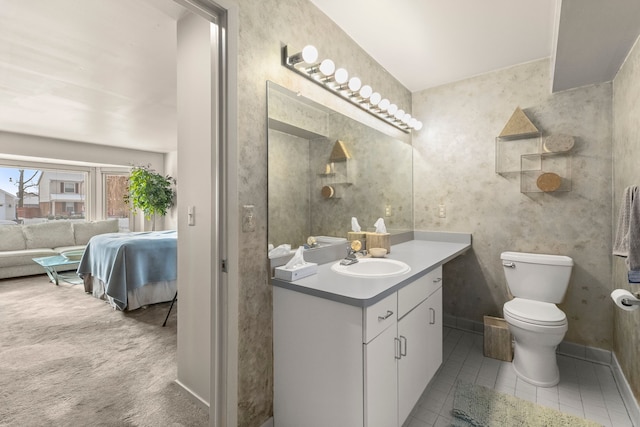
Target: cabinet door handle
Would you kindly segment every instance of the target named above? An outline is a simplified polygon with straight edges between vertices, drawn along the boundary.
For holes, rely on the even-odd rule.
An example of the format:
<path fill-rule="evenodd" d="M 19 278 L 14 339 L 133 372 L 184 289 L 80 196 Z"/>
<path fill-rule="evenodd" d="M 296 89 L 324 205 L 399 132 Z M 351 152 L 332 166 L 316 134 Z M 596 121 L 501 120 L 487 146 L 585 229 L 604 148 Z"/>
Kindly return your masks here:
<path fill-rule="evenodd" d="M 435 309 L 431 308 L 429 308 L 429 309 L 431 313 L 431 319 L 429 323 L 432 325 L 436 323 L 436 318 L 435 320 L 436 314 Z"/>
<path fill-rule="evenodd" d="M 443 278 L 439 277 L 433 280 L 433 283 L 437 283 L 443 280 L 441 279 Z"/>
<path fill-rule="evenodd" d="M 400 357 L 407 356 L 407 338 L 401 335 L 400 338 Z M 402 341 L 404 341 L 404 353 L 402 350 Z"/>
<path fill-rule="evenodd" d="M 401 344 L 400 340 L 396 337 L 394 337 L 394 344 L 395 348 L 394 355 L 395 359 L 401 359 L 402 355 L 401 350 Z"/>
<path fill-rule="evenodd" d="M 386 314 L 383 316 L 378 316 L 378 320 L 381 321 L 383 321 L 387 319 L 394 314 L 393 313 L 393 312 L 389 310 L 387 310 Z"/>

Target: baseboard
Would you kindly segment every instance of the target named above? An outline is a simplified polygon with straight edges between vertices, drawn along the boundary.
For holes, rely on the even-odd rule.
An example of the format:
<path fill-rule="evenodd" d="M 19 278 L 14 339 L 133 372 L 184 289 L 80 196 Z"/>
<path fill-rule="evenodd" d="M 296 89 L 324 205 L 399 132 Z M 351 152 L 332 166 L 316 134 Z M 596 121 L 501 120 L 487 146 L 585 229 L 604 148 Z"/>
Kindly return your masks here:
<path fill-rule="evenodd" d="M 481 333 L 481 335 L 484 331 L 484 325 L 482 322 L 478 322 L 467 319 L 446 314 L 443 314 L 443 325 L 454 329 L 458 329 L 470 332 Z"/>
<path fill-rule="evenodd" d="M 640 407 L 627 380 L 622 371 L 616 356 L 612 352 L 612 362 L 611 366 L 614 376 L 628 413 L 634 426 L 640 426 Z"/>
<path fill-rule="evenodd" d="M 188 398 L 194 402 L 194 403 L 209 412 L 210 407 L 208 402 L 203 399 L 196 393 L 182 383 L 176 379 L 175 382 L 183 391 Z"/>
<path fill-rule="evenodd" d="M 640 426 L 640 406 L 634 395 L 630 386 L 622 370 L 614 353 L 610 351 L 564 341 L 558 347 L 557 353 L 567 356 L 601 364 L 606 365 L 610 367 L 631 420 L 634 426 Z M 443 323 L 445 327 L 483 334 L 484 330 L 483 323 L 445 314 L 443 319 Z"/>
<path fill-rule="evenodd" d="M 272 416 L 259 427 L 274 427 L 274 420 Z"/>

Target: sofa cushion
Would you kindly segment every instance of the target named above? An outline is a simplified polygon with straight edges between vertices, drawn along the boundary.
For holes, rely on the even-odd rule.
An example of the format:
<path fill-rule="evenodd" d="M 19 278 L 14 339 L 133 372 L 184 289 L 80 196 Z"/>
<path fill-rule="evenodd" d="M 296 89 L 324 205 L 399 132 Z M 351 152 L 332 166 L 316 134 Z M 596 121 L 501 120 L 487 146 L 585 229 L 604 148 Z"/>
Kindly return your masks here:
<path fill-rule="evenodd" d="M 119 231 L 119 226 L 117 218 L 116 219 L 108 220 L 89 222 L 78 222 L 73 224 L 75 239 L 75 245 L 86 245 L 92 237 L 99 234 L 110 233 Z M 56 246 L 62 246 L 61 244 Z"/>
<path fill-rule="evenodd" d="M 23 230 L 26 240 L 26 245 L 27 249 L 46 248 L 51 248 L 63 246 L 70 246 L 75 245 L 74 234 L 71 222 L 62 220 L 43 223 L 33 224 L 23 226 Z"/>
<path fill-rule="evenodd" d="M 4 226 L 0 226 L 0 251 L 8 251 L 21 250 L 26 249 L 26 244 L 24 235 L 22 229 L 23 227 L 19 225 L 6 225 Z"/>
<path fill-rule="evenodd" d="M 86 247 L 86 245 L 75 245 L 73 246 L 66 246 L 53 248 L 53 249 L 56 253 L 61 254 L 64 252 L 74 251 L 78 251 L 80 250 L 84 251 Z"/>
<path fill-rule="evenodd" d="M 0 268 L 7 267 L 36 264 L 33 260 L 33 258 L 52 256 L 59 255 L 51 249 L 41 248 L 43 249 L 32 249 L 16 251 L 6 251 L 0 252 Z M 41 272 L 44 273 L 44 268 Z"/>

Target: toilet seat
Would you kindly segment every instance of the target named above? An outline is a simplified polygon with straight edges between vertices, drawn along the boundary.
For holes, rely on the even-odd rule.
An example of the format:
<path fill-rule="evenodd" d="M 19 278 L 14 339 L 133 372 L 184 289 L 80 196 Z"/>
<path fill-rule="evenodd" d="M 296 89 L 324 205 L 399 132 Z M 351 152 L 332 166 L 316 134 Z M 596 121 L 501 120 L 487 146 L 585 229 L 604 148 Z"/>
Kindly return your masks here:
<path fill-rule="evenodd" d="M 546 326 L 562 326 L 567 324 L 566 314 L 554 304 L 520 298 L 515 298 L 505 303 L 503 307 L 505 317 L 510 317 L 516 320 L 533 325 Z"/>

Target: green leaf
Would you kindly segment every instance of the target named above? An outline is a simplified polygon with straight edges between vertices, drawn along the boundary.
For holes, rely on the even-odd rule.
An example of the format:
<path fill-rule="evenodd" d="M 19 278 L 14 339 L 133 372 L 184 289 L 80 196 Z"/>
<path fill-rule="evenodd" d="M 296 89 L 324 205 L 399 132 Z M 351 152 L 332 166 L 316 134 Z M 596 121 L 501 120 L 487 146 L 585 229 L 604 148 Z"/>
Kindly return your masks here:
<path fill-rule="evenodd" d="M 165 216 L 168 210 L 174 205 L 175 195 L 175 189 L 171 186 L 177 183 L 175 179 L 168 175 L 164 176 L 156 172 L 148 166 L 135 166 L 131 171 L 129 179 L 129 183 L 128 194 L 124 196 L 125 203 L 129 204 L 134 208 L 134 212 L 138 209 L 144 213 L 146 219 L 149 220 L 155 215 Z"/>

